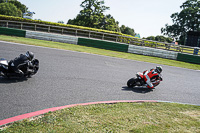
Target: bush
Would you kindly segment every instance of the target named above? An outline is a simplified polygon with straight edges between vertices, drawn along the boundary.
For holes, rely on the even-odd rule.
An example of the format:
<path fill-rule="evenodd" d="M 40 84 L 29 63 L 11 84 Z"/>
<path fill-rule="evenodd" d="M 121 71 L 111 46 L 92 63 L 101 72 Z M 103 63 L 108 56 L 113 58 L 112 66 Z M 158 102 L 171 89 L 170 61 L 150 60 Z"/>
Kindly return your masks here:
<path fill-rule="evenodd" d="M 51 22 L 38 20 L 34 20 L 18 17 L 8 16 L 4 15 L 0 15 L 0 20 L 5 20 L 16 21 L 32 23 L 42 24 L 56 26 L 72 28 L 84 30 L 90 31 L 101 32 L 99 35 L 103 33 L 109 33 L 109 35 L 105 34 L 104 38 L 105 40 L 116 41 L 117 39 L 117 42 L 126 43 L 128 44 L 139 45 L 150 47 L 155 47 L 155 43 L 151 41 L 145 41 L 136 37 L 129 35 L 124 34 L 117 32 L 105 30 L 93 28 L 86 27 L 74 25 L 58 23 Z M 95 36 L 100 39 L 103 39 L 100 37 L 98 37 L 98 33 L 92 33 L 91 36 Z M 117 35 L 118 37 L 115 36 Z"/>
<path fill-rule="evenodd" d="M 82 29 L 85 30 L 89 30 L 99 32 L 103 32 L 113 34 L 127 36 L 127 35 L 117 32 L 105 30 L 92 28 L 80 26 L 67 24 L 57 23 L 45 21 L 38 20 L 34 20 L 18 17 L 8 16 L 4 15 L 0 15 L 0 20 L 7 20 L 14 21 L 27 22 L 34 23 L 43 24 L 57 26 L 72 28 Z"/>

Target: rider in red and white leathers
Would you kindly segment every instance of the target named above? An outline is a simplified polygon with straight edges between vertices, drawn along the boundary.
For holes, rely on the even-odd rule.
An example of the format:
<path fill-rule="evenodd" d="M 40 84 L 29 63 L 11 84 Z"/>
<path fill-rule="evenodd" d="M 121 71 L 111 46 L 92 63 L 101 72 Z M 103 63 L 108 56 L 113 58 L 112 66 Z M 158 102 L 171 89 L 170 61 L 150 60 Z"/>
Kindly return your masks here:
<path fill-rule="evenodd" d="M 160 66 L 156 66 L 156 69 L 151 69 L 150 72 L 147 70 L 143 72 L 144 74 L 144 79 L 147 85 L 147 87 L 151 89 L 154 88 L 154 87 L 151 81 L 153 79 L 159 79 L 161 77 L 160 74 L 162 71 L 162 67 Z"/>

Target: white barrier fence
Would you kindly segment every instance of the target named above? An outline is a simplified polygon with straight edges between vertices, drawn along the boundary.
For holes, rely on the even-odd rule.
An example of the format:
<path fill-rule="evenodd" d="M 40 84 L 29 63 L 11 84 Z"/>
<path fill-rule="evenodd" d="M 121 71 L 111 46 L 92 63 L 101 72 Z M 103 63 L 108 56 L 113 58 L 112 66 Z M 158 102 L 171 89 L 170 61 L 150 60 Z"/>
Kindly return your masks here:
<path fill-rule="evenodd" d="M 43 40 L 59 42 L 74 44 L 78 45 L 78 37 L 63 35 L 56 34 L 50 33 L 39 32 L 33 31 L 28 31 L 27 29 L 26 34 L 26 38 L 30 38 Z M 177 52 L 170 51 L 159 49 L 152 48 L 139 46 L 131 45 L 129 45 L 128 51 L 129 53 L 140 54 L 145 55 L 158 57 L 170 59 L 177 59 Z"/>
<path fill-rule="evenodd" d="M 66 43 L 73 44 L 77 44 L 78 42 L 78 37 L 63 35 L 56 34 L 50 33 L 39 32 L 29 31 L 27 29 L 26 34 L 26 38 L 38 39 L 43 40 L 52 41 Z"/>
<path fill-rule="evenodd" d="M 137 46 L 133 45 L 129 45 L 128 51 L 129 53 L 140 54 L 145 55 L 158 57 L 170 59 L 175 59 L 173 60 L 177 59 L 177 57 L 178 53 L 176 52 L 170 51 L 159 49 L 152 48 L 146 47 Z"/>

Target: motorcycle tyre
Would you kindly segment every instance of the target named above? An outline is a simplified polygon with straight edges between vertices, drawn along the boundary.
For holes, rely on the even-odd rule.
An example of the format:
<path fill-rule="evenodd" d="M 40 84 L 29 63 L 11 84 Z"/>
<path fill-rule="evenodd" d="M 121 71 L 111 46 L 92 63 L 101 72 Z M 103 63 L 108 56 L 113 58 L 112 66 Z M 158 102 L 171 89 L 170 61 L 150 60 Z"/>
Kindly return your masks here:
<path fill-rule="evenodd" d="M 134 78 L 132 78 L 127 81 L 127 85 L 129 88 L 133 88 L 136 84 L 136 79 Z"/>

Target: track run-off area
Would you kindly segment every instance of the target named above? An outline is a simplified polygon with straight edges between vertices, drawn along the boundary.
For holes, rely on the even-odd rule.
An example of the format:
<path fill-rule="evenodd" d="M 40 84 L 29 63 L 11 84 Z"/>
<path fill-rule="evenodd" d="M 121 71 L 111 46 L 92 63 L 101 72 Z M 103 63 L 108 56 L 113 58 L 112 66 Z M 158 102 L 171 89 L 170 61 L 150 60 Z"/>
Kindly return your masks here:
<path fill-rule="evenodd" d="M 31 51 L 35 54 L 35 58 L 39 59 L 40 63 L 40 67 L 37 74 L 27 80 L 8 79 L 0 78 L 0 120 L 20 115 L 45 109 L 73 104 L 86 103 L 90 102 L 105 101 L 130 100 L 151 100 L 166 101 L 199 105 L 200 105 L 200 71 L 163 65 L 163 73 L 162 71 L 163 80 L 157 88 L 152 90 L 141 88 L 134 88 L 136 89 L 127 88 L 126 84 L 127 80 L 135 76 L 136 72 L 148 70 L 161 64 L 156 64 L 137 61 L 117 58 L 84 53 L 57 49 L 33 46 L 21 44 L 0 41 L 0 58 L 4 58 L 8 60 L 14 59 L 14 58 L 27 51 Z"/>

